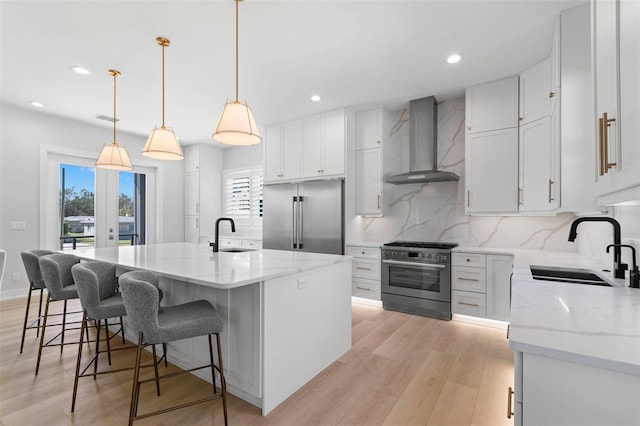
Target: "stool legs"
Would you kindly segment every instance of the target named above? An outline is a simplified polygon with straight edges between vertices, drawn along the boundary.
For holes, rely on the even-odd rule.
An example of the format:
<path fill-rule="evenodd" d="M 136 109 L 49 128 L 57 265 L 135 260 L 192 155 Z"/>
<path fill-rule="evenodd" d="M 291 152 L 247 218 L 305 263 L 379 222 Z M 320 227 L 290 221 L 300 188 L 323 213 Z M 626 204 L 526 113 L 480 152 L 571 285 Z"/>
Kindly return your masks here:
<path fill-rule="evenodd" d="M 71 412 L 74 413 L 79 378 L 82 352 L 84 340 L 84 332 L 87 327 L 87 319 L 86 314 L 83 314 L 83 318 L 81 326 L 79 347 L 77 359 L 75 376 L 73 393 L 72 400 Z"/>
<path fill-rule="evenodd" d="M 228 424 L 227 399 L 226 381 L 224 376 L 224 372 L 222 356 L 221 343 L 220 334 L 216 332 L 216 341 L 217 347 L 219 368 L 220 372 L 221 384 L 221 388 L 223 403 L 223 407 L 225 426 L 229 425 Z M 209 341 L 211 345 L 211 335 L 209 335 Z M 215 371 L 211 371 L 215 376 Z M 213 363 L 213 359 L 211 359 L 212 365 Z M 215 385 L 215 378 L 214 379 L 214 387 Z"/>
<path fill-rule="evenodd" d="M 41 360 L 42 349 L 44 342 L 45 333 L 48 316 L 48 312 L 51 299 L 50 295 L 47 295 L 47 298 L 45 306 L 45 310 L 43 319 L 42 332 L 40 335 L 39 349 L 38 352 L 36 367 L 35 371 L 35 375 L 38 375 L 40 362 Z"/>
<path fill-rule="evenodd" d="M 29 312 L 31 299 L 32 291 L 31 287 L 28 293 L 28 298 L 26 308 L 24 323 L 21 342 L 20 351 L 21 354 L 23 350 L 23 349 L 26 331 Z M 39 324 L 39 319 L 38 322 Z"/>

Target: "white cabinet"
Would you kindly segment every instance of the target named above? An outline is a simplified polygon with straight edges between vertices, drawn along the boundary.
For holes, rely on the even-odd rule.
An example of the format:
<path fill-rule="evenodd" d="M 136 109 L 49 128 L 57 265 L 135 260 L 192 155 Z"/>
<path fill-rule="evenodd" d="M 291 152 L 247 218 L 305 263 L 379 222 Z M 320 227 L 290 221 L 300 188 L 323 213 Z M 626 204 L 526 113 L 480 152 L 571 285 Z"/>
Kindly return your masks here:
<path fill-rule="evenodd" d="M 262 240 L 257 239 L 235 238 L 223 237 L 219 239 L 220 249 L 231 248 L 262 249 Z M 212 241 L 214 239 L 209 239 Z"/>
<path fill-rule="evenodd" d="M 349 246 L 347 249 L 347 255 L 354 257 L 352 264 L 352 295 L 358 297 L 376 300 L 381 300 L 381 253 L 380 248 L 375 247 Z"/>
<path fill-rule="evenodd" d="M 526 70 L 520 74 L 519 89 L 519 105 L 520 109 L 519 118 L 520 126 L 533 122 L 544 117 L 550 116 L 552 111 L 553 100 L 556 94 L 552 89 L 552 77 L 551 58 L 548 58 Z"/>
<path fill-rule="evenodd" d="M 366 216 L 382 216 L 384 212 L 384 186 L 383 179 L 384 175 L 383 156 L 384 142 L 387 131 L 387 113 L 381 108 L 373 110 L 358 112 L 356 116 L 356 214 Z"/>
<path fill-rule="evenodd" d="M 515 426 L 533 425 L 640 425 L 640 410 L 638 410 L 638 376 L 578 363 L 529 353 L 515 352 Z"/>
<path fill-rule="evenodd" d="M 265 160 L 265 182 L 270 182 L 296 179 L 300 177 L 300 165 L 302 149 L 301 150 L 303 135 L 303 122 L 300 120 L 289 123 L 268 127 L 265 131 L 264 156 Z"/>
<path fill-rule="evenodd" d="M 518 209 L 518 127 L 507 129 L 477 133 L 467 134 L 465 150 L 466 188 L 466 197 L 465 210 L 466 214 L 475 213 L 508 212 L 516 213 Z"/>
<path fill-rule="evenodd" d="M 212 145 L 195 145 L 185 147 L 184 153 L 185 177 L 184 201 L 185 205 L 185 241 L 198 243 L 201 236 L 213 235 L 215 220 L 221 216 L 222 184 L 220 171 L 222 167 L 222 150 Z"/>
<path fill-rule="evenodd" d="M 518 78 L 517 76 L 478 85 L 470 88 L 466 90 L 465 99 L 465 114 L 466 134 L 491 131 L 495 130 L 513 128 L 518 126 Z"/>
<path fill-rule="evenodd" d="M 510 282 L 513 259 L 511 255 L 458 252 L 453 252 L 452 257 L 452 313 L 504 321 L 509 321 L 510 301 Z"/>
<path fill-rule="evenodd" d="M 265 145 L 264 149 L 265 167 L 265 182 L 289 181 L 320 177 L 339 177 L 345 175 L 346 126 L 347 116 L 344 108 L 319 115 L 272 126 L 265 129 Z"/>
<path fill-rule="evenodd" d="M 311 117 L 304 120 L 304 127 L 302 166 L 302 177 L 306 178 L 311 177 L 345 175 L 346 129 L 346 118 L 344 109 L 340 109 L 317 116 Z"/>
<path fill-rule="evenodd" d="M 600 205 L 640 199 L 640 122 L 638 118 L 640 111 L 640 63 L 638 47 L 640 43 L 640 5 L 637 1 L 625 0 L 592 1 L 592 25 L 593 37 L 592 51 L 594 68 L 595 114 L 594 120 L 597 145 L 596 184 L 595 189 Z"/>

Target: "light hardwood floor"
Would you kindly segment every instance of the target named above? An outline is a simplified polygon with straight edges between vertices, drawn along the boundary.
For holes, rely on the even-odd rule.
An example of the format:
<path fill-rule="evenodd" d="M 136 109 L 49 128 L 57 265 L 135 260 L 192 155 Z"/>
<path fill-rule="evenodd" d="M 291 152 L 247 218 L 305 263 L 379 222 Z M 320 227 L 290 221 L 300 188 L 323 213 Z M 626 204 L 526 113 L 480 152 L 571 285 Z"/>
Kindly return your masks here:
<path fill-rule="evenodd" d="M 259 409 L 233 396 L 229 400 L 230 425 L 509 425 L 513 422 L 506 418 L 508 386 L 513 383 L 513 357 L 503 330 L 451 321 L 444 321 L 388 311 L 354 303 L 352 310 L 353 348 L 264 418 Z M 58 348 L 44 348 L 39 376 L 33 376 L 38 346 L 34 331 L 28 332 L 23 355 L 18 354 L 26 300 L 0 301 L 0 425 L 119 425 L 127 423 L 131 386 L 131 372 L 125 372 L 81 379 L 75 413 L 70 412 L 77 346 L 67 346 L 61 356 Z M 169 403 L 183 402 L 210 393 L 211 385 L 192 375 L 185 375 L 162 384 L 162 397 L 157 397 L 152 384 L 142 389 L 140 411 L 145 412 Z M 220 400 L 208 403 L 137 421 L 136 425 L 185 425 L 224 424 Z M 133 364 L 133 351 L 122 351 L 114 354 L 114 367 Z"/>

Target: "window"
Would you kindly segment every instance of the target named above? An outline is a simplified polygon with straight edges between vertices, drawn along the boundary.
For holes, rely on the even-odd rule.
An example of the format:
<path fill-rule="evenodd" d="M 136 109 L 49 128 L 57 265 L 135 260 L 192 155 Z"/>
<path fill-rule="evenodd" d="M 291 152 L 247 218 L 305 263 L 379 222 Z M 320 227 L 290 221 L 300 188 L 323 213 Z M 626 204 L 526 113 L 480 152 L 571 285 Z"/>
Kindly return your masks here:
<path fill-rule="evenodd" d="M 253 169 L 231 170 L 224 172 L 224 183 L 225 187 L 224 198 L 224 213 L 226 217 L 230 217 L 240 224 L 256 225 L 261 224 L 263 208 L 263 168 L 255 168 Z"/>

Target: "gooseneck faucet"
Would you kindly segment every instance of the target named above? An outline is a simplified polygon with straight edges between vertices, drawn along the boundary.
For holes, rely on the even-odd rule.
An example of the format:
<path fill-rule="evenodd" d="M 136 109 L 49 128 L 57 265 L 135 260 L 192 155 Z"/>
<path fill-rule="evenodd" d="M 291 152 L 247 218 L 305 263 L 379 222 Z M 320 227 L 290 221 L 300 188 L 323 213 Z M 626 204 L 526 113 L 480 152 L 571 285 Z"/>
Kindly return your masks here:
<path fill-rule="evenodd" d="M 219 250 L 219 225 L 221 221 L 229 221 L 231 225 L 231 231 L 235 233 L 235 224 L 232 218 L 220 218 L 216 220 L 215 225 L 215 242 L 210 244 L 213 248 L 213 252 L 218 252 Z"/>
<path fill-rule="evenodd" d="M 610 247 L 617 247 L 621 248 L 624 247 L 629 248 L 632 252 L 632 270 L 630 271 L 630 275 L 629 286 L 632 288 L 640 288 L 640 271 L 636 262 L 636 252 L 634 247 L 630 245 L 624 244 L 612 244 L 607 246 L 606 250 L 608 254 Z"/>
<path fill-rule="evenodd" d="M 612 218 L 608 217 L 581 217 L 576 219 L 572 222 L 568 239 L 570 242 L 574 242 L 577 235 L 577 226 L 583 222 L 607 222 L 611 223 L 614 229 L 614 278 L 625 278 L 625 271 L 629 268 L 627 264 L 622 263 L 621 256 L 621 230 L 619 222 Z"/>

